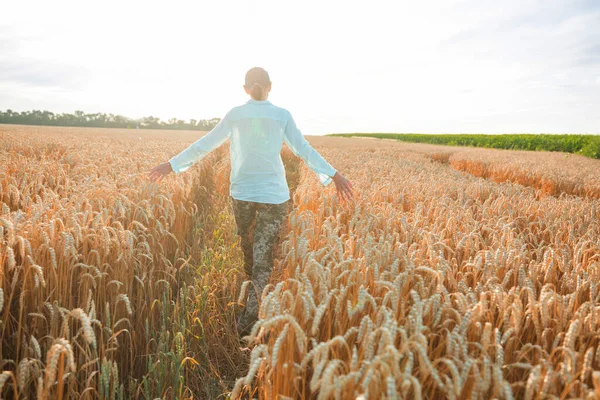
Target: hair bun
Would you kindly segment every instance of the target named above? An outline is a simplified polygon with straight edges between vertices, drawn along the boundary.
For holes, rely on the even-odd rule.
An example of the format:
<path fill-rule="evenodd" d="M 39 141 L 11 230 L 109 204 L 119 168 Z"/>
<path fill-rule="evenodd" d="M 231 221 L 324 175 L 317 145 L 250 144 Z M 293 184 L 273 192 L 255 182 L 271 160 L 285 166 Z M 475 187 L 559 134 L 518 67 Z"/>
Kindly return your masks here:
<path fill-rule="evenodd" d="M 264 91 L 264 87 L 258 82 L 254 82 L 251 87 L 250 89 L 250 93 L 251 97 L 255 100 L 259 100 L 259 101 L 263 99 Z"/>

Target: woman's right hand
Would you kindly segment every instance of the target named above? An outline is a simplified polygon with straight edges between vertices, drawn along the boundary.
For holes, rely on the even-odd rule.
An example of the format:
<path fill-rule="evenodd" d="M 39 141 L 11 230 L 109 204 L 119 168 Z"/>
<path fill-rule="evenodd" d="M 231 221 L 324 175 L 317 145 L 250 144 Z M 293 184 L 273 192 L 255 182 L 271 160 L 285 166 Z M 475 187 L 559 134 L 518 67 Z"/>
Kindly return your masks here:
<path fill-rule="evenodd" d="M 353 196 L 352 187 L 352 183 L 342 175 L 338 172 L 332 177 L 333 182 L 335 183 L 338 194 L 343 200 L 350 200 Z"/>

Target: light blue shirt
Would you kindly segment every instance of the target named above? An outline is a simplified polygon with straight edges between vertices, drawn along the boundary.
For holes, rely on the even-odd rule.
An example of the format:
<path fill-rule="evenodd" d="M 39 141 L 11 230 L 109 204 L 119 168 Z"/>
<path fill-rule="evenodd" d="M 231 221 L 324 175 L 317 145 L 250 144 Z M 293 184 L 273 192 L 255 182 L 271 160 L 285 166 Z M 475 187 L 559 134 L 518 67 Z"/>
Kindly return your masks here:
<path fill-rule="evenodd" d="M 280 204 L 290 199 L 289 190 L 285 175 L 285 169 L 280 154 L 283 142 L 315 172 L 322 186 L 330 184 L 336 171 L 306 140 L 298 128 L 289 112 L 266 101 L 250 100 L 243 105 L 234 108 L 208 133 L 179 154 L 169 160 L 174 172 L 179 173 L 185 171 L 212 151 L 224 143 L 227 139 L 231 139 L 230 148 L 231 171 L 230 180 L 230 194 L 234 199 L 263 203 Z"/>

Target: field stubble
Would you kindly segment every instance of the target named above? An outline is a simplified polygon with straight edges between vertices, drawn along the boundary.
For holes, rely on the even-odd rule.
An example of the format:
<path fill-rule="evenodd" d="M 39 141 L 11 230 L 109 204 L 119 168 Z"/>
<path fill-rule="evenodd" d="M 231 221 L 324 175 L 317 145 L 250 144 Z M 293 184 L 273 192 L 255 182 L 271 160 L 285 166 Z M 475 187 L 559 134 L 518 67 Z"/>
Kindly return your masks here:
<path fill-rule="evenodd" d="M 0 251 L 2 393 L 31 397 L 177 398 L 190 397 L 210 398 L 233 389 L 230 397 L 345 399 L 363 395 L 367 398 L 594 398 L 600 394 L 600 360 L 598 279 L 600 274 L 600 203 L 590 191 L 577 195 L 510 183 L 511 179 L 478 178 L 473 171 L 460 172 L 439 152 L 446 148 L 341 138 L 311 138 L 311 142 L 338 169 L 351 179 L 356 189 L 355 203 L 341 204 L 331 189 L 322 190 L 312 173 L 286 149 L 283 156 L 293 188 L 294 206 L 284 230 L 271 285 L 264 290 L 259 321 L 247 341 L 250 350 L 241 350 L 233 326 L 241 282 L 240 255 L 228 199 L 229 158 L 225 147 L 210 155 L 191 171 L 153 186 L 143 179 L 148 168 L 184 147 L 192 138 L 163 132 L 139 139 L 129 132 L 97 131 L 108 137 L 98 137 L 89 130 L 2 128 Z M 592 163 L 584 176 L 578 164 L 547 162 L 544 153 L 536 153 L 540 167 L 529 157 L 525 163 L 515 151 L 509 161 L 559 180 L 564 176 L 552 173 L 554 167 L 594 182 Z M 489 163 L 508 164 L 507 152 L 475 150 L 459 157 L 483 157 Z"/>

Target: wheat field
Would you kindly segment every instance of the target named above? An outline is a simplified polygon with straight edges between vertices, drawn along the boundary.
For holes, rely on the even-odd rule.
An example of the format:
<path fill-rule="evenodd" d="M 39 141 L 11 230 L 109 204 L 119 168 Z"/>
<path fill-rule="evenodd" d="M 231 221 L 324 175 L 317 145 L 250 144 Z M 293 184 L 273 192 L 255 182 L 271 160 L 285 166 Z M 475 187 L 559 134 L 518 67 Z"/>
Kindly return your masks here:
<path fill-rule="evenodd" d="M 248 338 L 238 338 L 234 325 L 248 284 L 243 283 L 242 258 L 229 199 L 229 156 L 227 143 L 184 174 L 169 177 L 156 186 L 146 179 L 147 170 L 185 148 L 199 133 L 183 132 L 4 126 L 0 130 L 0 397 L 24 399 L 180 399 L 252 398 L 265 399 L 499 399 L 600 398 L 600 161 L 573 155 L 456 148 L 360 138 L 310 137 L 311 144 L 355 185 L 355 202 L 341 203 L 332 187 L 323 188 L 305 164 L 286 148 L 282 152 L 293 203 L 278 246 L 271 283 L 263 293 L 259 319 Z"/>

